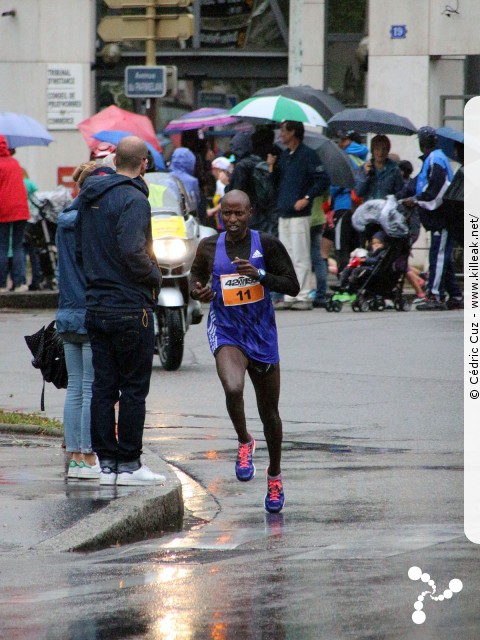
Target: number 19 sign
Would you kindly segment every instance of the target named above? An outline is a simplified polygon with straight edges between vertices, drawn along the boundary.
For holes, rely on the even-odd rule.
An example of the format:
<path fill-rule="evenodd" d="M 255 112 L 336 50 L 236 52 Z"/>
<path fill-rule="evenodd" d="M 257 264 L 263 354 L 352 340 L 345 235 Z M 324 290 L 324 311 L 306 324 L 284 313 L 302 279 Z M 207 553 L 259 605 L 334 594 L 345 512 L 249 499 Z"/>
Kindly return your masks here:
<path fill-rule="evenodd" d="M 407 34 L 407 29 L 406 25 L 391 25 L 390 30 L 390 35 L 391 39 L 405 39 Z"/>

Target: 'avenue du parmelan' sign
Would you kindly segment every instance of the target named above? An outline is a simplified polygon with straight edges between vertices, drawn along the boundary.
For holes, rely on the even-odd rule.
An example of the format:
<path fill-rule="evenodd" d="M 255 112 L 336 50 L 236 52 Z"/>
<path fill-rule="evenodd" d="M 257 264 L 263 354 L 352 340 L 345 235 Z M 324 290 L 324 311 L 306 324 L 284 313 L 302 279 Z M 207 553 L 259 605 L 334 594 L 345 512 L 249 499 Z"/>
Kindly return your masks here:
<path fill-rule="evenodd" d="M 149 98 L 160 98 L 165 96 L 167 91 L 167 68 L 164 66 L 127 66 L 125 69 L 125 93 L 127 97 Z"/>

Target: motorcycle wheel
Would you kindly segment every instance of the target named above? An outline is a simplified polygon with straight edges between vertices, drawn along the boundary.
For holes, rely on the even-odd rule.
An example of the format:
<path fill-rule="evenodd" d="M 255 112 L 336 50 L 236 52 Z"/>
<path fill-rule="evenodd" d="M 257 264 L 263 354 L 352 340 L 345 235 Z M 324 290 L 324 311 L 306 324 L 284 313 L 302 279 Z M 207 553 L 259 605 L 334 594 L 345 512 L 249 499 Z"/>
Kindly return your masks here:
<path fill-rule="evenodd" d="M 178 369 L 182 363 L 184 347 L 184 337 L 182 319 L 182 310 L 178 309 L 162 308 L 157 311 L 157 315 L 159 328 L 159 332 L 156 336 L 157 347 L 160 360 L 163 368 L 168 371 L 173 371 Z"/>

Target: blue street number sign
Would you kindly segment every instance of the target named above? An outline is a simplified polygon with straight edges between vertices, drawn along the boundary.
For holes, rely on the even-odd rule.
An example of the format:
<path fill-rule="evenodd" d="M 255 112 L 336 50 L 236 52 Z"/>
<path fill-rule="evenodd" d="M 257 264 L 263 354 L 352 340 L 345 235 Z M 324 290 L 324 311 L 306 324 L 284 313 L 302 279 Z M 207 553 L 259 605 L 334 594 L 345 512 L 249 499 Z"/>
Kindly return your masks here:
<path fill-rule="evenodd" d="M 134 98 L 160 98 L 165 96 L 167 91 L 167 70 L 165 66 L 127 66 L 125 69 L 125 95 Z"/>
<path fill-rule="evenodd" d="M 406 25 L 391 25 L 390 31 L 390 35 L 391 39 L 402 39 L 406 38 L 407 30 L 407 29 Z"/>

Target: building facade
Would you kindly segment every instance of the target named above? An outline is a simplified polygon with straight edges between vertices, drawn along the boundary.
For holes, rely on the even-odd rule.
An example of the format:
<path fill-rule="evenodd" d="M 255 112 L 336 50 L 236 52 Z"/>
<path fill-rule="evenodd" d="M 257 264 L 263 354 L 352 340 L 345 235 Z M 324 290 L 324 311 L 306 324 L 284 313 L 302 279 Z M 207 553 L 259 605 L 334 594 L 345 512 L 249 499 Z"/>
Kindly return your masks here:
<path fill-rule="evenodd" d="M 480 41 L 475 30 L 480 21 L 480 2 L 473 0 L 402 0 L 229 0 L 202 2 L 194 0 L 189 10 L 195 17 L 195 34 L 186 42 L 157 42 L 155 64 L 176 66 L 179 80 L 175 93 L 158 102 L 158 128 L 180 113 L 213 101 L 217 107 L 249 96 L 258 88 L 285 83 L 310 85 L 328 89 L 349 106 L 365 105 L 394 111 L 410 118 L 416 126 L 445 124 L 462 129 L 463 106 L 468 96 L 480 93 Z M 48 127 L 56 142 L 46 147 L 21 147 L 16 156 L 42 191 L 57 185 L 59 167 L 73 167 L 88 158 L 88 148 L 76 124 L 112 102 L 135 111 L 144 111 L 144 102 L 127 99 L 122 88 L 125 66 L 145 64 L 145 44 L 120 38 L 118 43 L 103 43 L 96 31 L 100 20 L 123 12 L 111 9 L 104 0 L 0 0 L 0 111 L 14 111 L 30 115 Z M 392 137 L 393 151 L 415 163 L 419 152 L 416 137 Z M 127 9 L 134 14 L 142 9 Z"/>

